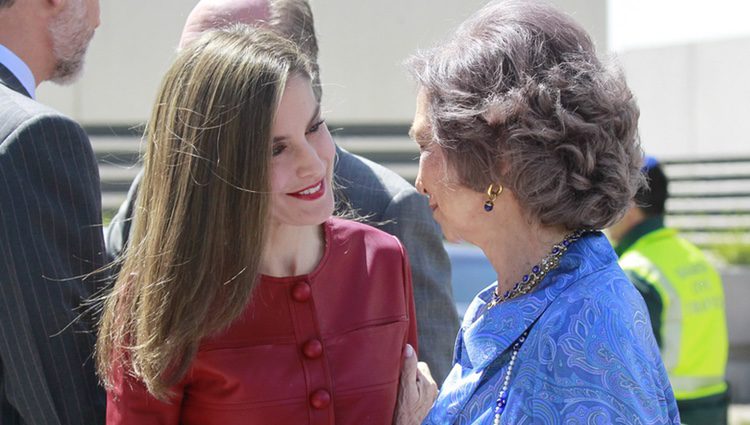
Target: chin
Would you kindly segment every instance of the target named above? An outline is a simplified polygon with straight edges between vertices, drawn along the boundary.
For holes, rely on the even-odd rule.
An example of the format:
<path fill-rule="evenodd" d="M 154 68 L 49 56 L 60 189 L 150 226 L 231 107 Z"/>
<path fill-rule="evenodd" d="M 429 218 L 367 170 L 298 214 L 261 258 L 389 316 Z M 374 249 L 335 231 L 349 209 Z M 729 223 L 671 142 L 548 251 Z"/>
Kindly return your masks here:
<path fill-rule="evenodd" d="M 324 207 L 319 210 L 315 220 L 315 224 L 321 224 L 330 218 L 331 218 L 334 212 L 334 207 L 332 199 L 331 202 Z"/>
<path fill-rule="evenodd" d="M 463 242 L 463 238 L 454 232 L 453 233 L 450 229 L 446 230 L 444 226 L 440 225 L 443 236 L 446 241 L 453 243 L 459 243 Z"/>
<path fill-rule="evenodd" d="M 332 217 L 333 213 L 333 211 L 330 212 L 326 214 L 322 214 L 315 220 L 317 225 L 324 223 L 324 222 Z"/>
<path fill-rule="evenodd" d="M 59 85 L 65 86 L 66 85 L 70 85 L 78 81 L 81 75 L 83 66 L 83 61 L 79 62 L 73 62 L 67 63 L 59 62 L 57 65 L 53 74 L 49 79 L 51 81 Z"/>
<path fill-rule="evenodd" d="M 452 243 L 456 243 L 456 244 L 464 242 L 464 241 L 461 237 L 452 235 L 444 235 L 445 239 L 449 242 Z"/>

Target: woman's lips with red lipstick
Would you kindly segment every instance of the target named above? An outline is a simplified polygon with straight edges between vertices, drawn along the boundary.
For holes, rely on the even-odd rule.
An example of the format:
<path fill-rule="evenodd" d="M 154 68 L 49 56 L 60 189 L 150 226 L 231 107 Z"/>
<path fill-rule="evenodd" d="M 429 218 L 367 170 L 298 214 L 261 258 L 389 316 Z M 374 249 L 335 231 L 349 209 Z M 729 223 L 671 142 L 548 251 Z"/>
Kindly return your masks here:
<path fill-rule="evenodd" d="M 321 198 L 325 193 L 325 185 L 323 179 L 315 184 L 301 190 L 302 191 L 291 193 L 287 193 L 287 195 L 303 200 L 315 200 Z"/>

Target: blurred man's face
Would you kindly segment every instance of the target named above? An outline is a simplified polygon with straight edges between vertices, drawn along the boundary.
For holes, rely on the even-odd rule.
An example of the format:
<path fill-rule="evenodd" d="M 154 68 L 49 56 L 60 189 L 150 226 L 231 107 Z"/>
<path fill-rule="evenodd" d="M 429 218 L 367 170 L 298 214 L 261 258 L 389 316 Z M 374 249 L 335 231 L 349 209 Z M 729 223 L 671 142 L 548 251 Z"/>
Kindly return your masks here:
<path fill-rule="evenodd" d="M 50 33 L 52 40 L 53 53 L 57 64 L 50 79 L 59 84 L 67 84 L 73 82 L 79 75 L 83 66 L 86 51 L 96 29 L 99 25 L 99 0 L 68 0 L 63 9 L 54 19 L 50 26 Z"/>
<path fill-rule="evenodd" d="M 605 230 L 606 235 L 612 243 L 616 244 L 620 243 L 623 237 L 634 227 L 644 220 L 645 216 L 641 210 L 633 202 L 621 220 L 616 223 Z"/>
<path fill-rule="evenodd" d="M 627 231 L 627 226 L 623 222 L 626 220 L 621 220 L 613 225 L 606 229 L 605 232 L 608 238 L 614 244 L 619 243 L 622 238 Z"/>

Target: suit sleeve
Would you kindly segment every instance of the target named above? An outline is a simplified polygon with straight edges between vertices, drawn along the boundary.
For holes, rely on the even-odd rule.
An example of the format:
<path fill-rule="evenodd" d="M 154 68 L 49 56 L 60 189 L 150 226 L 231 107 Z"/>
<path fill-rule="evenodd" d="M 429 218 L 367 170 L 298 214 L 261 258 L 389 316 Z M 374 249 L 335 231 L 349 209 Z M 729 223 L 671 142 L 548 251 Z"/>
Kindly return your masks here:
<path fill-rule="evenodd" d="M 43 115 L 27 120 L 0 144 L 0 287 L 0 354 L 3 372 L 3 404 L 15 410 L 24 423 L 95 424 L 103 422 L 105 397 L 95 375 L 92 354 L 95 337 L 92 317 L 84 313 L 81 303 L 94 295 L 103 279 L 92 274 L 104 265 L 104 248 L 102 236 L 99 179 L 97 165 L 87 136 L 77 123 L 58 115 Z"/>
<path fill-rule="evenodd" d="M 142 169 L 132 182 L 126 198 L 105 230 L 105 241 L 106 249 L 109 261 L 113 261 L 119 258 L 122 254 L 128 242 L 132 225 L 135 204 L 140 183 L 143 176 L 143 171 Z M 114 280 L 119 271 L 119 263 L 115 263 L 112 272 Z"/>
<path fill-rule="evenodd" d="M 419 331 L 419 359 L 428 363 L 436 382 L 442 383 L 451 368 L 453 347 L 458 330 L 459 323 L 452 295 L 450 262 L 444 248 L 441 234 L 437 225 L 431 217 L 429 208 L 424 197 L 414 190 L 404 190 L 395 196 L 384 213 L 384 224 L 381 229 L 398 237 L 405 246 L 411 266 L 416 310 L 416 320 Z"/>

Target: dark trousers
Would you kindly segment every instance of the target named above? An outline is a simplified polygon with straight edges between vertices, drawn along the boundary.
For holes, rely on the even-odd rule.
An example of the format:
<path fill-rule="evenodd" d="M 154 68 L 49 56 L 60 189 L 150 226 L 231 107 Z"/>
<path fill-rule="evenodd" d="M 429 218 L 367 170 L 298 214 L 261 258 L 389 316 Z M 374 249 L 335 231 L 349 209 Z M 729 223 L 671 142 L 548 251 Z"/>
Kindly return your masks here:
<path fill-rule="evenodd" d="M 682 424 L 691 425 L 727 425 L 728 421 L 729 391 L 721 394 L 696 399 L 677 401 L 679 411 Z"/>

